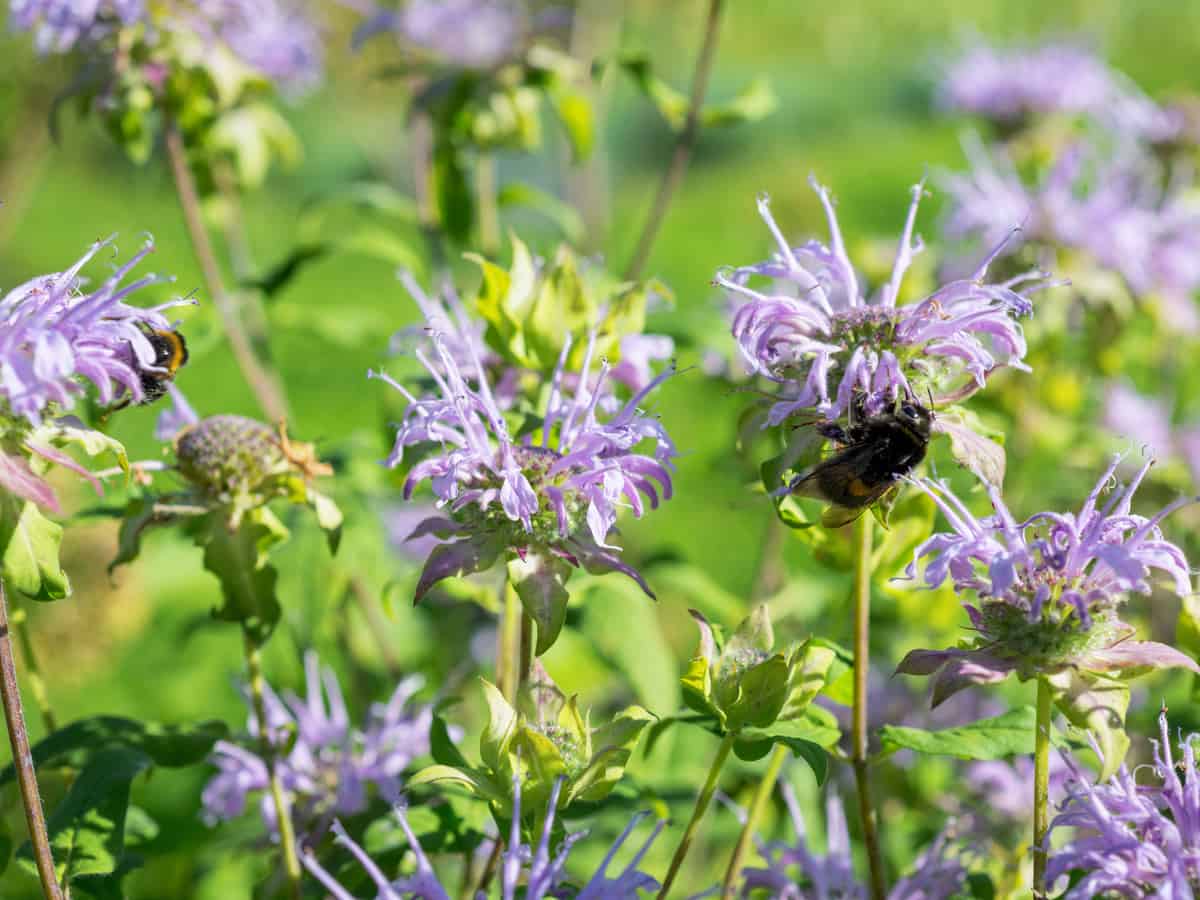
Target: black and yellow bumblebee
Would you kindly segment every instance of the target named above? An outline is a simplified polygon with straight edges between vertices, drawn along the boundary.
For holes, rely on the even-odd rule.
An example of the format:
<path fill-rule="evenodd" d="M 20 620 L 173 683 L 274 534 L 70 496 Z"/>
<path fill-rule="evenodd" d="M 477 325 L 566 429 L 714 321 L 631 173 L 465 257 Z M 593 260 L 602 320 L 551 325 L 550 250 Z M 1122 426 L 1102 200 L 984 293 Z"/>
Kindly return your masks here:
<path fill-rule="evenodd" d="M 846 429 L 834 422 L 818 422 L 813 425 L 821 435 L 838 446 L 835 452 L 794 479 L 789 486 L 791 494 L 823 501 L 831 505 L 822 516 L 822 523 L 828 527 L 838 527 L 852 522 L 881 498 L 924 459 L 932 435 L 934 416 L 932 410 L 911 399 L 898 401 L 891 409 L 869 416 L 862 411 L 861 398 L 857 398 L 852 409 L 850 426 Z"/>
<path fill-rule="evenodd" d="M 186 342 L 182 334 L 175 330 L 153 329 L 146 325 L 138 325 L 154 352 L 154 360 L 151 366 L 143 365 L 133 353 L 133 367 L 139 379 L 142 395 L 139 404 L 150 404 L 165 395 L 168 383 L 172 381 L 178 371 L 188 360 L 189 356 Z M 130 405 L 133 401 L 132 393 L 111 409 L 118 410 Z"/>

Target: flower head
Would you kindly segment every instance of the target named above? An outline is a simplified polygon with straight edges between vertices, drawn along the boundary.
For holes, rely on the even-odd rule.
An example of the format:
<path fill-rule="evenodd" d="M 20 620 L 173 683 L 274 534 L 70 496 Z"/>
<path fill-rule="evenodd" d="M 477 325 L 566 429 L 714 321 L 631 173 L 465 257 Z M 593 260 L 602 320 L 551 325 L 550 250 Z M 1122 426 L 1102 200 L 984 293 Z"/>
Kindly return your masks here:
<path fill-rule="evenodd" d="M 322 76 L 323 44 L 309 7 L 301 0 L 200 0 L 197 27 L 199 33 L 217 38 L 248 66 L 293 95 L 316 86 Z"/>
<path fill-rule="evenodd" d="M 1130 593 L 1150 593 L 1152 571 L 1166 573 L 1173 590 L 1182 597 L 1191 593 L 1191 573 L 1181 548 L 1165 539 L 1159 523 L 1192 498 L 1181 498 L 1149 518 L 1131 512 L 1132 496 L 1153 463 L 1148 461 L 1130 482 L 1101 504 L 1101 496 L 1118 468 L 1119 456 L 1111 462 L 1077 513 L 1040 512 L 1018 523 L 993 485 L 986 485 L 994 514 L 979 519 L 944 486 L 923 480 L 915 483 L 936 502 L 954 531 L 935 534 L 917 547 L 907 575 L 914 578 L 918 560 L 927 559 L 923 580 L 932 589 L 948 579 L 958 593 L 975 594 L 976 602 L 965 604 L 976 637 L 966 646 L 945 651 L 911 651 L 897 670 L 906 674 L 934 675 L 933 698 L 935 705 L 970 684 L 1000 681 L 1015 671 L 1021 679 L 1063 671 L 1118 672 L 1146 667 L 1179 665 L 1200 671 L 1189 657 L 1166 645 L 1129 639 L 1134 630 L 1119 619 L 1118 612 Z"/>
<path fill-rule="evenodd" d="M 217 742 L 212 760 L 219 770 L 203 790 L 204 817 L 212 824 L 242 815 L 250 793 L 261 793 L 260 812 L 272 835 L 278 834 L 275 808 L 270 796 L 267 764 L 260 754 L 264 739 L 280 751 L 276 763 L 285 792 L 285 801 L 299 833 L 314 837 L 326 831 L 334 816 L 354 815 L 367 808 L 369 787 L 375 786 L 384 798 L 395 798 L 403 784 L 402 773 L 413 760 L 428 753 L 432 707 L 411 702 L 422 681 L 416 676 L 402 680 L 386 703 L 372 705 L 364 728 L 353 727 L 334 671 L 321 668 L 314 651 L 305 655 L 306 695 L 302 698 L 287 692 L 282 698 L 267 686 L 265 700 L 267 724 L 265 732 L 252 712 L 248 727 L 254 749 L 227 741 Z"/>
<path fill-rule="evenodd" d="M 1110 893 L 1128 898 L 1172 897 L 1191 898 L 1200 880 L 1200 777 L 1194 747 L 1195 733 L 1179 743 L 1183 759 L 1176 760 L 1172 753 L 1166 709 L 1159 717 L 1160 741 L 1154 741 L 1154 763 L 1152 771 L 1157 783 L 1138 784 L 1125 765 L 1109 780 L 1094 784 L 1077 773 L 1070 785 L 1070 796 L 1050 826 L 1047 841 L 1056 829 L 1074 829 L 1072 841 L 1051 854 L 1047 867 L 1047 885 L 1074 871 L 1083 875 L 1062 895 L 1065 900 L 1085 900 Z"/>
<path fill-rule="evenodd" d="M 89 381 L 95 387 L 100 403 L 108 406 L 125 393 L 136 402 L 144 397 L 139 369 L 156 370 L 156 352 L 146 332 L 172 329 L 173 325 L 163 314 L 166 309 L 193 301 L 183 298 L 148 308 L 132 307 L 125 301 L 140 288 L 170 280 L 150 274 L 124 284 L 126 277 L 154 247 L 150 242 L 90 291 L 80 273 L 84 266 L 114 239 L 98 241 L 69 270 L 37 277 L 9 291 L 0 300 L 0 399 L 8 416 L 22 419 L 36 426 L 46 417 L 70 411 Z"/>
<path fill-rule="evenodd" d="M 1097 280 L 1105 275 L 1118 278 L 1135 297 L 1156 299 L 1167 322 L 1194 332 L 1200 325 L 1193 298 L 1200 284 L 1200 208 L 1186 198 L 1187 179 L 1175 178 L 1164 188 L 1158 166 L 1138 152 L 1106 153 L 1079 141 L 1062 150 L 1050 168 L 1033 184 L 1026 181 L 1002 149 L 989 153 L 974 136 L 964 144 L 971 167 L 968 173 L 944 175 L 943 183 L 953 202 L 943 227 L 948 237 L 993 243 L 1019 222 L 1032 245 L 1083 257 L 1068 273 L 1092 294 L 1113 294 L 1114 287 Z"/>
<path fill-rule="evenodd" d="M 842 803 L 835 793 L 829 792 L 826 801 L 827 852 L 823 857 L 808 848 L 806 827 L 791 786 L 781 781 L 781 790 L 788 808 L 795 837 L 794 843 L 773 842 L 759 848 L 768 865 L 764 868 L 748 868 L 744 871 L 741 897 L 759 889 L 770 891 L 769 896 L 783 900 L 865 900 L 868 896 L 867 888 L 859 881 L 854 872 L 849 832 Z M 888 893 L 888 900 L 944 900 L 957 894 L 965 885 L 967 872 L 960 857 L 956 854 L 949 834 L 944 831 L 916 861 L 914 872 L 896 883 Z"/>
<path fill-rule="evenodd" d="M 431 377 L 435 392 L 418 397 L 388 376 L 374 373 L 401 392 L 409 404 L 386 465 L 398 467 L 413 450 L 428 451 L 410 468 L 403 491 L 407 499 L 421 482 L 428 481 L 439 504 L 449 514 L 423 522 L 412 536 L 434 533 L 456 541 L 441 545 L 430 557 L 417 588 L 418 599 L 441 578 L 487 568 L 504 552 L 527 561 L 531 555 L 550 565 L 582 565 L 593 571 L 621 570 L 650 592 L 638 573 L 622 561 L 609 542 L 619 506 L 628 506 L 638 516 L 671 496 L 674 446 L 660 422 L 640 409 L 640 404 L 672 371 L 658 375 L 609 416 L 602 409 L 612 366 L 603 359 L 594 373 L 596 332 L 590 333 L 579 379 L 569 379 L 566 365 L 573 343 L 567 335 L 534 428 L 520 432 L 506 417 L 464 317 L 455 321 L 431 320 L 428 345 L 414 352 Z"/>
<path fill-rule="evenodd" d="M 567 834 L 555 850 L 551 845 L 560 780 L 552 792 L 536 847 L 521 840 L 521 795 L 519 781 L 514 778 L 514 801 L 509 840 L 500 865 L 501 900 L 516 900 L 519 887 L 525 900 L 538 900 L 557 895 L 570 884 L 566 871 L 569 854 L 574 845 L 588 836 L 586 831 Z M 337 841 L 359 861 L 378 889 L 377 900 L 400 900 L 404 897 L 416 897 L 422 900 L 447 900 L 451 895 L 438 878 L 410 826 L 402 806 L 397 806 L 394 812 L 416 858 L 416 874 L 391 882 L 357 843 L 352 840 L 337 821 L 333 826 Z M 615 878 L 609 877 L 608 870 L 616 854 L 647 813 L 636 813 L 612 845 L 596 870 L 578 892 L 570 894 L 578 900 L 637 900 L 643 891 L 657 890 L 660 885 L 654 878 L 638 870 L 640 862 L 666 823 L 660 820 L 633 857 Z M 336 900 L 355 900 L 310 853 L 303 857 L 304 865 Z"/>
<path fill-rule="evenodd" d="M 515 3 L 504 0 L 413 0 L 398 10 L 387 6 L 372 10 L 370 16 L 357 30 L 354 41 L 358 44 L 377 33 L 391 32 L 406 44 L 432 55 L 440 61 L 464 69 L 487 70 L 514 59 L 524 44 L 529 26 L 523 10 Z"/>
<path fill-rule="evenodd" d="M 734 317 L 732 331 L 748 369 L 781 385 L 781 391 L 770 411 L 769 424 L 777 424 L 797 412 L 812 410 L 833 419 L 845 414 L 857 393 L 869 415 L 892 405 L 899 396 L 922 396 L 927 390 L 948 388 L 964 378 L 979 387 L 998 365 L 1021 367 L 1026 345 L 1017 317 L 1033 311 L 1027 296 L 1045 276 L 1033 271 L 997 285 L 983 282 L 989 265 L 1003 250 L 1007 239 L 994 249 L 969 278 L 951 281 L 920 301 L 899 306 L 902 281 L 922 243 L 913 231 L 924 184 L 915 185 L 890 279 L 871 297 L 866 294 L 850 261 L 828 190 L 811 180 L 826 212 L 830 233 L 829 247 L 815 240 L 798 247 L 790 246 L 771 214 L 766 196 L 760 197 L 757 208 L 777 242 L 778 251 L 766 262 L 719 272 L 714 281 L 743 302 Z M 770 294 L 750 287 L 747 282 L 755 275 L 775 280 Z"/>
<path fill-rule="evenodd" d="M 1167 140 L 1179 130 L 1178 117 L 1156 105 L 1127 78 L 1111 68 L 1090 49 L 1080 43 L 1050 42 L 1026 47 L 997 48 L 980 42 L 971 46 L 946 68 L 940 91 L 940 103 L 949 109 L 981 115 L 1005 126 L 1024 125 L 1031 117 L 1058 114 L 1090 116 L 1126 135 L 1135 135 L 1152 140 Z"/>

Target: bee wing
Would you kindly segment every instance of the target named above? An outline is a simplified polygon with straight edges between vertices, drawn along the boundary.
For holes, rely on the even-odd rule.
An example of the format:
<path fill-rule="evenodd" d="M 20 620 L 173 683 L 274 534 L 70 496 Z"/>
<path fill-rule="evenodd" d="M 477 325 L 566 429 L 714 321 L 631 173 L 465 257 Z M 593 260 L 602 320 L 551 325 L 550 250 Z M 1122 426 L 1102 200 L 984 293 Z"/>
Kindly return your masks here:
<path fill-rule="evenodd" d="M 869 506 L 854 508 L 835 505 L 826 508 L 823 512 L 821 518 L 821 524 L 827 528 L 837 528 L 852 523 L 868 510 Z"/>

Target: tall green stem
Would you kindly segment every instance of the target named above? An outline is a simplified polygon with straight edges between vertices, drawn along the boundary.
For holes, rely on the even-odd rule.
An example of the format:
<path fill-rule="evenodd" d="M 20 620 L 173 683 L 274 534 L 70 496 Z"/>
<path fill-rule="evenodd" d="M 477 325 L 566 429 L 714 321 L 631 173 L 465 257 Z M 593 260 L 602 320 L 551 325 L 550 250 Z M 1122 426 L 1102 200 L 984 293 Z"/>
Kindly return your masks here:
<path fill-rule="evenodd" d="M 504 590 L 504 598 L 501 623 L 500 651 L 497 666 L 498 687 L 507 700 L 515 705 L 520 682 L 521 668 L 521 643 L 522 609 L 520 598 L 512 584 L 506 580 Z"/>
<path fill-rule="evenodd" d="M 8 621 L 7 602 L 4 585 L 0 580 L 0 703 L 2 703 L 22 805 L 29 833 L 34 859 L 45 900 L 63 900 L 63 894 L 57 879 L 29 740 L 24 718 Z"/>
<path fill-rule="evenodd" d="M 722 888 L 722 900 L 730 900 L 735 896 L 737 879 L 744 865 L 753 840 L 774 790 L 782 768 L 790 752 L 789 748 L 782 744 L 778 744 L 773 748 L 767 768 L 758 786 L 737 844 L 726 871 Z"/>
<path fill-rule="evenodd" d="M 856 779 L 860 815 L 870 871 L 870 887 L 873 900 L 884 900 L 887 889 L 878 830 L 877 814 L 872 794 L 868 764 L 868 679 L 870 667 L 869 633 L 873 540 L 873 516 L 867 511 L 856 522 L 856 564 L 854 598 L 854 668 L 851 759 Z"/>
<path fill-rule="evenodd" d="M 272 743 L 269 731 L 265 705 L 264 679 L 262 674 L 260 645 L 247 630 L 244 634 L 244 643 L 252 701 L 258 727 L 261 752 L 268 768 L 270 791 L 276 815 L 285 871 L 292 900 L 300 900 L 302 895 L 301 868 L 290 811 L 287 805 L 277 767 L 276 749 Z"/>
<path fill-rule="evenodd" d="M 481 152 L 476 159 L 476 191 L 478 203 L 480 248 L 485 256 L 493 256 L 499 251 L 501 239 L 498 200 L 497 170 L 495 156 L 489 152 Z"/>
<path fill-rule="evenodd" d="M 626 280 L 635 281 L 641 276 L 674 194 L 683 178 L 699 132 L 700 116 L 715 55 L 723 0 L 710 0 L 703 43 L 696 63 L 684 125 L 677 138 L 671 159 L 661 181 L 650 212 L 625 274 Z"/>
<path fill-rule="evenodd" d="M 709 771 L 707 779 L 698 797 L 691 817 L 673 857 L 670 866 L 657 897 L 661 900 L 667 897 L 680 868 L 688 852 L 698 826 L 711 802 L 712 797 L 716 789 L 720 773 L 737 737 L 737 733 L 729 733 L 722 740 Z"/>
<path fill-rule="evenodd" d="M 1033 889 L 1036 897 L 1046 896 L 1045 873 L 1047 861 L 1045 842 L 1049 824 L 1049 807 L 1048 802 L 1049 782 L 1050 729 L 1052 705 L 1051 688 L 1046 678 L 1039 678 L 1037 689 L 1037 707 L 1035 728 L 1034 823 L 1034 864 Z"/>
<path fill-rule="evenodd" d="M 280 380 L 257 356 L 242 324 L 234 296 L 227 292 L 213 246 L 202 216 L 199 197 L 189 166 L 181 132 L 174 123 L 168 123 L 166 130 L 166 148 L 180 206 L 195 256 L 238 367 L 253 393 L 264 415 L 274 423 L 287 418 L 287 406 Z"/>

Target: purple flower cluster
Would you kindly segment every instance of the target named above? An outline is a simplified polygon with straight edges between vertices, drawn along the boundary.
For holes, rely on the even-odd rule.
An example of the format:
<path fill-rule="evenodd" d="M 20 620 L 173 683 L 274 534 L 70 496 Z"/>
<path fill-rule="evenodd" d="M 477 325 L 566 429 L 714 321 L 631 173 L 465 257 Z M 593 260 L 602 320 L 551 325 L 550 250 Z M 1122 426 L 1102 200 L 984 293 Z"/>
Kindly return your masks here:
<path fill-rule="evenodd" d="M 1132 496 L 1152 465 L 1148 461 L 1125 488 L 1116 490 L 1102 506 L 1099 499 L 1119 465 L 1117 457 L 1102 475 L 1078 513 L 1040 512 L 1018 523 L 993 485 L 986 485 L 994 513 L 979 519 L 943 484 L 914 480 L 936 503 L 954 531 L 935 534 L 918 547 L 906 574 L 914 578 L 918 561 L 927 558 L 923 580 L 932 589 L 949 579 L 957 593 L 975 593 L 977 604 L 964 604 L 976 636 L 970 646 L 941 651 L 914 650 L 899 664 L 899 673 L 936 676 L 933 687 L 934 705 L 972 684 L 998 682 L 1015 671 L 1022 679 L 1068 667 L 1101 672 L 1146 666 L 1183 666 L 1200 673 L 1197 663 L 1176 649 L 1154 642 L 1129 640 L 1133 630 L 1116 616 L 1129 592 L 1149 594 L 1151 570 L 1165 572 L 1178 596 L 1191 594 L 1191 572 L 1182 550 L 1162 536 L 1160 521 L 1192 499 L 1180 498 L 1149 518 L 1131 512 Z"/>
<path fill-rule="evenodd" d="M 1193 898 L 1200 881 L 1200 778 L 1194 746 L 1195 733 L 1181 742 L 1182 759 L 1177 761 L 1172 754 L 1166 710 L 1159 717 L 1160 741 L 1154 741 L 1154 784 L 1138 784 L 1125 765 L 1106 783 L 1094 784 L 1077 774 L 1070 787 L 1070 797 L 1051 824 L 1047 840 L 1059 829 L 1073 829 L 1071 842 L 1051 854 L 1047 868 L 1048 886 L 1074 871 L 1083 876 L 1062 895 L 1063 900 L 1081 900 L 1110 895 L 1126 898 Z"/>
<path fill-rule="evenodd" d="M 436 394 L 418 397 L 386 375 L 375 373 L 402 393 L 409 404 L 387 463 L 391 468 L 403 463 L 406 450 L 426 451 L 410 468 L 403 491 L 407 500 L 422 481 L 429 481 L 437 501 L 450 515 L 423 521 L 411 537 L 433 534 L 458 540 L 440 546 L 430 558 L 417 588 L 418 596 L 443 577 L 487 567 L 502 550 L 512 549 L 520 555 L 529 547 L 541 547 L 573 565 L 624 572 L 650 592 L 638 573 L 621 561 L 608 541 L 620 506 L 628 506 L 637 517 L 671 495 L 674 446 L 660 422 L 638 407 L 672 371 L 656 376 L 610 415 L 604 415 L 612 367 L 604 359 L 593 376 L 595 333 L 591 334 L 579 378 L 569 379 L 566 366 L 572 343 L 567 338 L 550 382 L 540 424 L 534 432 L 519 437 L 510 426 L 471 335 L 472 327 L 457 305 L 451 309 L 454 320 L 430 319 L 429 346 L 413 351 L 436 385 Z"/>
<path fill-rule="evenodd" d="M 1182 126 L 1177 116 L 1154 103 L 1126 77 L 1112 69 L 1091 50 L 1079 43 L 1053 42 L 1027 47 L 999 48 L 976 42 L 946 67 L 940 90 L 940 104 L 949 109 L 980 115 L 1005 125 L 1022 125 L 1030 116 L 1060 114 L 1089 116 L 1113 128 L 1117 133 L 1156 141 L 1172 139 Z"/>
<path fill-rule="evenodd" d="M 146 16 L 146 0 L 10 0 L 10 27 L 19 30 L 35 31 L 35 42 L 40 52 L 68 52 L 81 42 L 97 39 L 116 26 L 133 24 Z"/>
<path fill-rule="evenodd" d="M 529 28 L 523 9 L 506 0 L 412 0 L 400 9 L 364 7 L 369 16 L 356 32 L 355 40 L 357 44 L 378 33 L 391 32 L 406 44 L 431 54 L 441 61 L 460 68 L 483 70 L 493 68 L 514 58 L 525 40 Z"/>
<path fill-rule="evenodd" d="M 1067 147 L 1035 185 L 1028 184 L 1002 149 L 990 153 L 972 138 L 965 147 L 972 168 L 965 174 L 946 174 L 942 180 L 953 202 L 943 228 L 948 237 L 994 243 L 1019 223 L 1033 244 L 1085 253 L 1101 270 L 1118 274 L 1137 297 L 1156 297 L 1169 324 L 1195 332 L 1200 326 L 1194 298 L 1200 287 L 1200 207 L 1186 199 L 1187 184 L 1179 178 L 1164 188 L 1157 164 L 1134 151 L 1110 155 L 1080 141 Z"/>
<path fill-rule="evenodd" d="M 315 652 L 305 654 L 306 692 L 304 699 L 287 692 L 281 699 L 268 685 L 265 697 L 267 740 L 282 751 L 276 763 L 294 825 L 300 835 L 320 836 L 337 816 L 353 815 L 367 809 L 369 786 L 374 785 L 385 798 L 397 797 L 402 785 L 402 774 L 412 761 L 428 752 L 433 709 L 427 705 L 415 705 L 410 701 L 423 682 L 417 675 L 400 681 L 387 703 L 372 705 L 364 730 L 353 728 L 334 671 L 321 668 Z M 222 740 L 215 745 L 212 761 L 219 771 L 206 785 L 202 798 L 205 819 L 214 824 L 243 814 L 250 794 L 260 792 L 260 813 L 273 837 L 277 835 L 276 811 L 269 793 L 269 774 L 266 762 L 258 753 L 263 732 L 253 712 L 247 725 L 255 750 Z"/>
<path fill-rule="evenodd" d="M 898 306 L 903 278 L 923 244 L 913 231 L 924 184 L 915 185 L 890 279 L 870 299 L 861 286 L 846 249 L 828 191 L 812 179 L 828 219 L 830 246 L 814 241 L 792 248 L 771 215 L 766 196 L 759 197 L 758 210 L 776 240 L 777 252 L 766 262 L 719 272 L 714 281 L 742 303 L 734 313 L 732 332 L 749 371 L 776 382 L 782 388 L 769 414 L 769 425 L 809 409 L 834 419 L 849 410 L 852 398 L 860 392 L 869 415 L 891 404 L 899 396 L 922 396 L 926 390 L 960 388 L 964 380 L 978 388 L 998 365 L 1022 368 L 1026 345 L 1017 317 L 1033 311 L 1027 295 L 1045 281 L 1042 272 L 1030 272 L 1000 284 L 983 283 L 990 263 L 1005 250 L 1009 234 L 968 278 L 947 283 L 920 301 Z M 773 289 L 768 293 L 748 286 L 752 276 L 773 279 Z"/>
<path fill-rule="evenodd" d="M 172 323 L 162 314 L 166 309 L 193 301 L 181 298 L 149 308 L 132 307 L 124 301 L 139 289 L 171 279 L 150 274 L 124 284 L 125 278 L 154 247 L 150 241 L 92 290 L 79 273 L 102 249 L 112 244 L 112 237 L 95 243 L 69 270 L 41 276 L 19 285 L 0 298 L 0 393 L 5 415 L 37 425 L 47 418 L 70 410 L 89 382 L 95 386 L 100 404 L 109 405 L 126 392 L 136 403 L 143 395 L 138 369 L 154 369 L 156 354 L 145 331 L 172 329 Z"/>
<path fill-rule="evenodd" d="M 826 817 L 827 852 L 822 857 L 808 848 L 806 828 L 793 791 L 785 781 L 780 787 L 787 804 L 795 836 L 794 843 L 775 842 L 760 848 L 768 867 L 745 869 L 741 896 L 748 896 L 757 890 L 764 890 L 775 900 L 866 900 L 870 893 L 854 874 L 851 843 L 844 810 L 840 800 L 832 791 L 826 798 Z M 942 833 L 916 861 L 913 873 L 897 882 L 888 893 L 888 900 L 944 900 L 957 894 L 965 885 L 967 870 L 955 852 L 949 833 Z"/>
<path fill-rule="evenodd" d="M 199 5 L 198 31 L 221 41 L 244 63 L 292 95 L 314 88 L 321 78 L 323 65 L 323 45 L 320 33 L 304 0 L 203 0 Z"/>
<path fill-rule="evenodd" d="M 551 843 L 561 779 L 555 783 L 548 804 L 544 825 L 536 848 L 521 842 L 520 779 L 514 777 L 514 796 L 510 838 L 499 868 L 502 900 L 516 900 L 519 885 L 524 900 L 537 900 L 560 895 L 559 890 L 567 886 L 566 863 L 572 847 L 587 835 L 586 831 L 567 834 L 552 854 Z M 397 880 L 389 880 L 358 844 L 352 840 L 338 822 L 334 823 L 335 839 L 358 860 L 377 887 L 377 900 L 399 900 L 408 896 L 427 900 L 447 900 L 451 895 L 438 879 L 406 819 L 403 808 L 398 806 L 394 811 L 417 861 L 416 874 Z M 643 812 L 635 815 L 610 848 L 596 871 L 579 891 L 571 895 L 577 900 L 637 900 L 643 891 L 659 889 L 659 882 L 638 870 L 638 866 L 666 822 L 660 821 L 635 855 L 614 879 L 606 873 L 612 860 L 639 822 L 647 815 Z M 303 857 L 304 865 L 336 900 L 354 899 L 310 853 Z"/>

